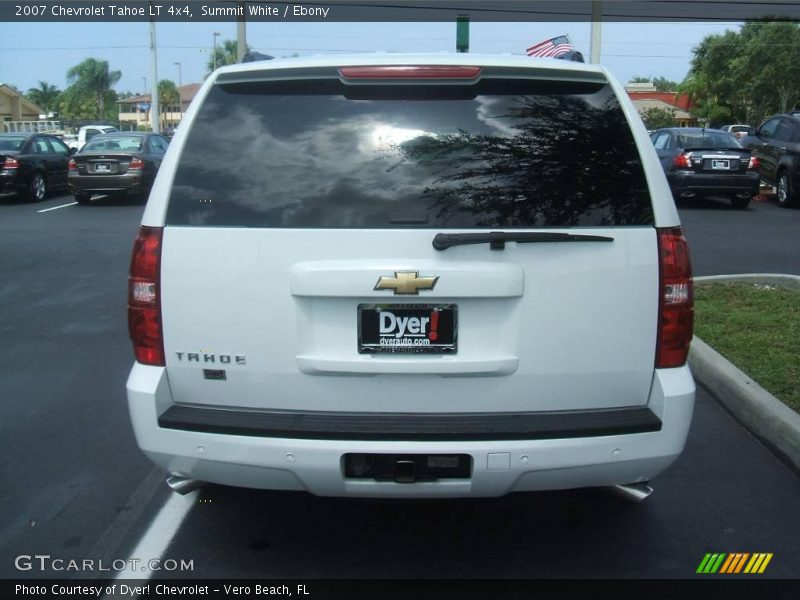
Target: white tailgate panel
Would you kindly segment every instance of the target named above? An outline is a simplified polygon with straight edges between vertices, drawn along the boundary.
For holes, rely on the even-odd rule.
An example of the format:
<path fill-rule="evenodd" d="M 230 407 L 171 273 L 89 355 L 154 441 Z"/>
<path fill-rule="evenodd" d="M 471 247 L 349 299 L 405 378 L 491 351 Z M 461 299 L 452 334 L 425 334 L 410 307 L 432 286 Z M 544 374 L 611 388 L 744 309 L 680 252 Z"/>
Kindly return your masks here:
<path fill-rule="evenodd" d="M 569 231 L 614 237 L 614 242 L 507 244 L 504 251 L 491 251 L 488 244 L 455 247 L 439 252 L 430 245 L 436 230 L 323 230 L 166 227 L 161 271 L 165 342 L 170 385 L 176 402 L 212 406 L 325 411 L 431 412 L 541 411 L 609 408 L 646 404 L 653 374 L 658 302 L 658 265 L 654 228 L 601 228 Z M 363 303 L 455 303 L 458 307 L 458 352 L 454 355 L 359 355 L 357 344 L 357 305 Z M 434 290 L 407 297 L 373 289 L 379 277 L 406 270 L 439 277 Z M 225 369 L 226 380 L 204 380 L 203 369 Z M 235 356 L 243 356 L 246 364 L 236 364 Z M 197 360 L 187 361 L 188 353 L 197 354 Z M 233 357 L 222 365 L 222 356 Z"/>

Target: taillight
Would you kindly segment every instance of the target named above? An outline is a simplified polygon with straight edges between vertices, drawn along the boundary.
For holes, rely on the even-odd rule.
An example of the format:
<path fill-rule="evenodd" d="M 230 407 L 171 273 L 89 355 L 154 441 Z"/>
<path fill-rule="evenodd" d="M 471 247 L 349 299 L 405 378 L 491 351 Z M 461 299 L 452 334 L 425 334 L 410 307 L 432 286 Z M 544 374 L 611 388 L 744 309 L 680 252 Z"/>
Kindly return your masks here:
<path fill-rule="evenodd" d="M 68 165 L 68 169 L 71 173 L 72 171 L 77 172 L 78 170 L 77 163 L 76 163 L 75 159 L 70 159 Z"/>
<path fill-rule="evenodd" d="M 758 158 L 754 156 L 751 156 L 749 162 L 748 167 L 746 167 L 750 170 L 756 170 L 760 168 L 760 162 Z"/>
<path fill-rule="evenodd" d="M 19 167 L 19 162 L 15 159 L 10 157 L 6 157 L 3 163 L 3 169 L 14 169 Z"/>
<path fill-rule="evenodd" d="M 128 291 L 128 311 L 129 333 L 133 343 L 136 360 L 144 365 L 165 366 L 165 361 L 161 316 L 160 293 L 160 263 L 163 228 L 141 226 L 135 241 L 132 255 Z"/>
<path fill-rule="evenodd" d="M 144 163 L 141 159 L 137 157 L 133 157 L 130 162 L 129 166 L 129 170 L 136 169 L 143 169 L 144 167 Z"/>
<path fill-rule="evenodd" d="M 687 153 L 682 153 L 675 157 L 673 161 L 674 166 L 680 169 L 692 169 L 691 159 L 691 155 Z"/>
<path fill-rule="evenodd" d="M 656 368 L 669 368 L 683 366 L 686 362 L 693 333 L 693 284 L 688 245 L 680 227 L 657 229 L 659 258 L 660 285 L 658 338 L 655 363 Z"/>
<path fill-rule="evenodd" d="M 425 65 L 399 65 L 395 66 L 363 66 L 341 67 L 339 71 L 342 77 L 350 79 L 474 79 L 481 71 L 481 67 L 456 65 L 447 66 Z"/>

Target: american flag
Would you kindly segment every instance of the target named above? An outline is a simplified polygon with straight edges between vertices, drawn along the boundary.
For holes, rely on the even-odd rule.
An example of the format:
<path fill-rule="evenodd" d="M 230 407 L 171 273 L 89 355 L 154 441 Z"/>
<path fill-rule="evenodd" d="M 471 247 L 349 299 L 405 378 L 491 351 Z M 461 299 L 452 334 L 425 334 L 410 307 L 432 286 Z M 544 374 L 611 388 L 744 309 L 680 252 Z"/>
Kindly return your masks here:
<path fill-rule="evenodd" d="M 528 48 L 526 53 L 530 56 L 539 57 L 555 57 L 570 51 L 574 49 L 567 35 L 563 35 L 540 42 Z"/>

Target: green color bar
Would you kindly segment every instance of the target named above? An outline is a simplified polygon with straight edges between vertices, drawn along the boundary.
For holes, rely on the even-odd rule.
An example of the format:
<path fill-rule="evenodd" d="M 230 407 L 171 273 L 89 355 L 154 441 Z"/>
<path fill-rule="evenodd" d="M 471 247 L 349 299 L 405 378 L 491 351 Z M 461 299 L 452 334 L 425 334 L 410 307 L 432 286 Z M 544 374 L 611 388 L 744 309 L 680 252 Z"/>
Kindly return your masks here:
<path fill-rule="evenodd" d="M 698 567 L 696 571 L 696 573 L 703 573 L 707 572 L 705 570 L 706 566 L 710 559 L 712 555 L 711 553 L 706 553 L 703 559 Z"/>
<path fill-rule="evenodd" d="M 456 48 L 457 52 L 469 52 L 469 16 L 457 16 L 457 25 Z"/>
<path fill-rule="evenodd" d="M 710 573 L 717 573 L 717 572 L 726 556 L 726 554 L 722 553 L 713 565 L 710 569 Z"/>

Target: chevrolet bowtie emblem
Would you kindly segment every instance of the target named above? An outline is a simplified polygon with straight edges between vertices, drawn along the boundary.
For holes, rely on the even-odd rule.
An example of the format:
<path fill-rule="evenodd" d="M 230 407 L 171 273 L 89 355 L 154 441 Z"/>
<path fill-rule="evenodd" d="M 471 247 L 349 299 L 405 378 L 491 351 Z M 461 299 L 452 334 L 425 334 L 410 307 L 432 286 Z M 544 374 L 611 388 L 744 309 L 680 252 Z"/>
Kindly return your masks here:
<path fill-rule="evenodd" d="M 419 290 L 433 290 L 434 287 L 439 277 L 419 277 L 419 273 L 415 271 L 395 272 L 395 277 L 388 277 L 384 276 L 380 277 L 373 290 L 394 290 L 395 295 L 405 294 L 406 295 L 418 295 Z"/>

